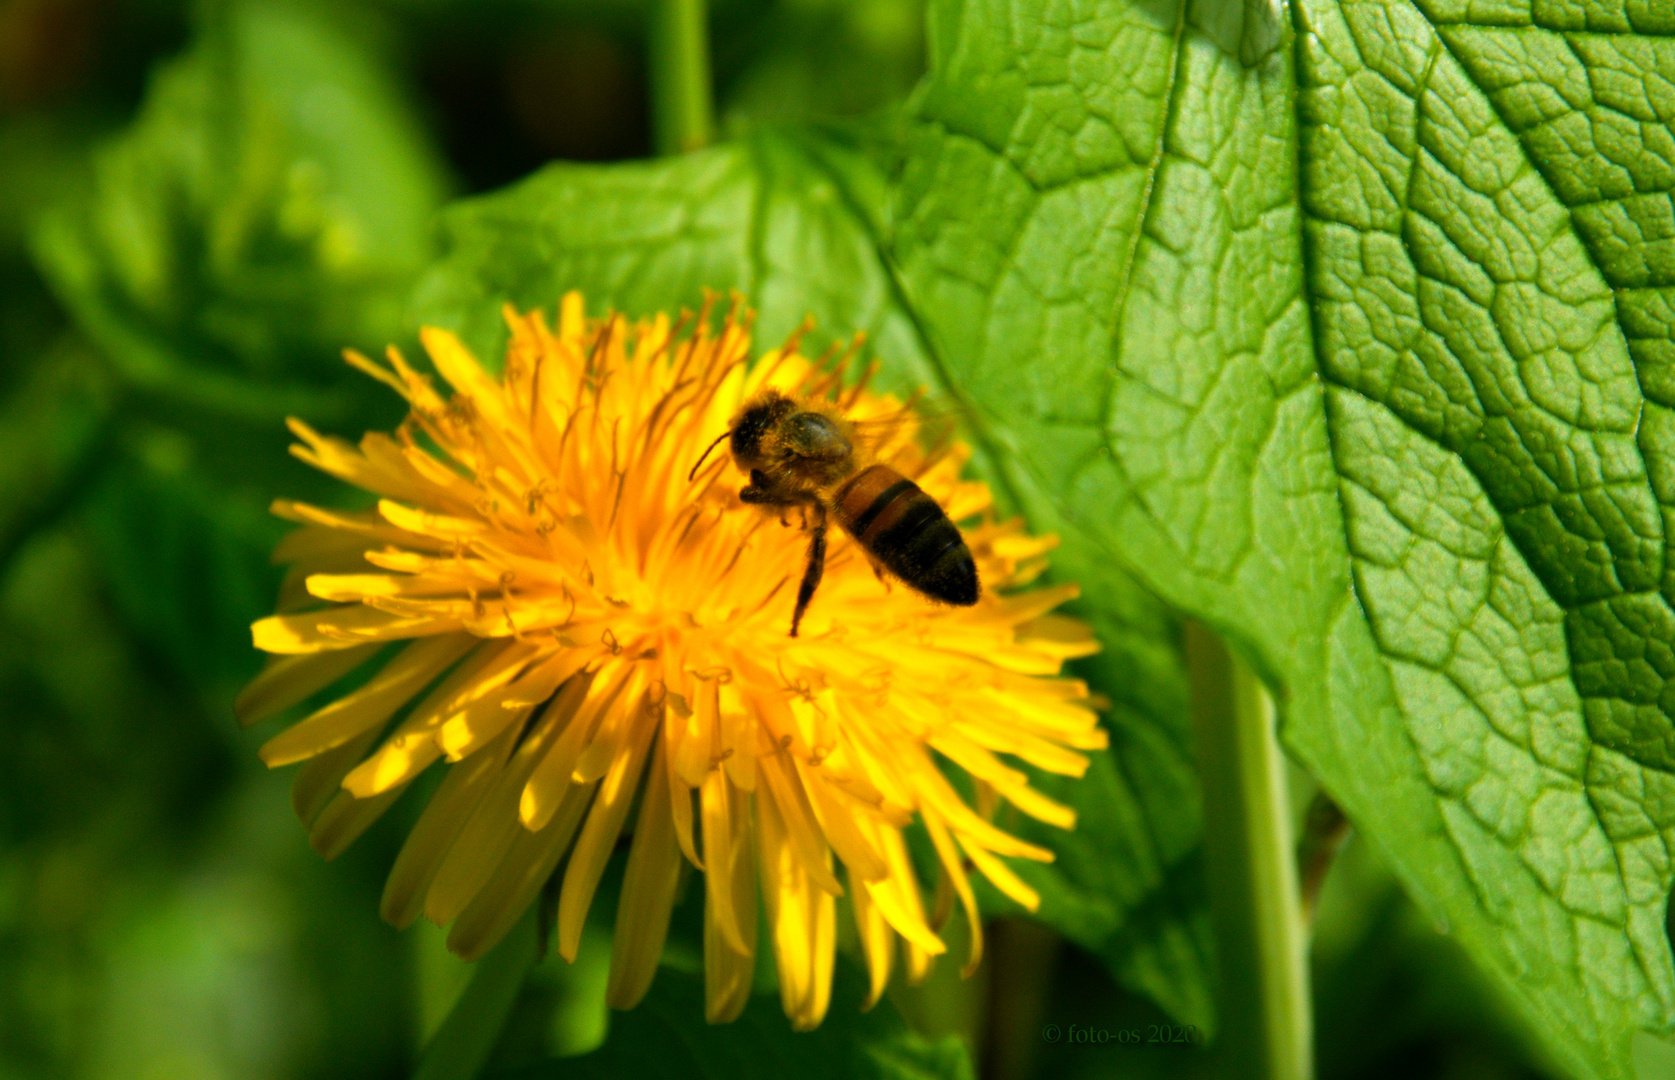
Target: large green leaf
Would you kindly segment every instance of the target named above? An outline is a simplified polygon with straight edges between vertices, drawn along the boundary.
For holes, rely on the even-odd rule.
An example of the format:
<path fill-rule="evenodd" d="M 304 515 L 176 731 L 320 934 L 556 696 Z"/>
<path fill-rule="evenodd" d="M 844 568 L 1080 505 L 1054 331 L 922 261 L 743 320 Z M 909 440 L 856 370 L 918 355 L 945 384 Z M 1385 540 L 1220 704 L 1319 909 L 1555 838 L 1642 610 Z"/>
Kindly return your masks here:
<path fill-rule="evenodd" d="M 595 310 L 607 304 L 636 314 L 699 305 L 705 289 L 742 291 L 759 309 L 758 340 L 774 343 L 810 314 L 819 322 L 815 339 L 865 331 L 889 381 L 899 385 L 944 384 L 937 356 L 883 249 L 891 189 L 886 168 L 895 153 L 887 131 L 835 132 L 761 131 L 733 144 L 672 161 L 606 167 L 554 166 L 506 192 L 460 204 L 446 217 L 450 254 L 426 280 L 416 301 L 417 319 L 455 329 L 487 360 L 497 359 L 505 335 L 499 305 L 550 306 L 565 289 L 583 288 Z M 1110 719 L 1112 750 L 1096 755 L 1086 782 L 1040 776 L 1041 787 L 1076 807 L 1081 819 L 1073 835 L 1020 818 L 1007 823 L 1059 853 L 1056 864 L 1017 866 L 1044 897 L 1040 917 L 1105 959 L 1119 979 L 1154 996 L 1186 1023 L 1214 1026 L 1197 860 L 1197 795 L 1185 709 L 1185 686 L 1171 617 L 1125 573 L 1085 545 L 1067 544 L 1054 560 L 1058 577 L 1081 582 L 1090 601 L 1080 611 L 1096 623 L 1106 651 L 1083 671 L 1116 704 Z M 990 893 L 990 909 L 1003 910 L 1006 902 Z"/>
<path fill-rule="evenodd" d="M 1465 12 L 1353 1 L 1300 4 L 1298 45 L 1242 65 L 1237 20 L 1209 4 L 1028 28 L 1040 45 L 1019 64 L 1017 26 L 967 11 L 943 23 L 898 226 L 897 258 L 943 343 L 954 378 L 979 405 L 1024 501 L 1066 516 L 1171 601 L 1217 624 L 1249 652 L 1281 696 L 1289 741 L 1386 851 L 1411 890 L 1524 1005 L 1559 1056 L 1580 1070 L 1622 1074 L 1633 1027 L 1668 1028 L 1674 997 L 1662 914 L 1669 887 L 1667 718 L 1657 698 L 1667 651 L 1659 409 L 1643 401 L 1624 337 L 1641 338 L 1642 367 L 1668 344 L 1668 328 L 1610 292 L 1611 259 L 1648 263 L 1652 206 L 1666 187 L 1668 41 L 1631 36 L 1626 8 L 1614 37 L 1468 27 Z M 1590 230 L 1563 202 L 1567 184 L 1583 199 L 1615 198 L 1637 209 L 1594 214 L 1624 225 Z M 1583 5 L 1545 4 L 1542 17 L 1587 26 Z M 1132 63 L 1103 70 L 1087 58 L 1090 45 Z M 1582 136 L 1633 169 L 1589 160 Z M 1590 5 L 1594 26 L 1612 29 L 1607 5 Z M 1496 7 L 1495 22 L 1520 22 L 1516 4 Z"/>
<path fill-rule="evenodd" d="M 693 302 L 700 284 L 751 292 L 770 338 L 810 310 L 834 331 L 868 328 L 900 379 L 926 379 L 967 408 L 984 467 L 1035 526 L 1064 534 L 1060 571 L 1096 584 L 1085 606 L 1113 647 L 1094 672 L 1113 699 L 1116 749 L 1073 794 L 1085 818 L 1058 865 L 1035 874 L 1052 921 L 1105 953 L 1135 939 L 1174 961 L 1174 1009 L 1190 1009 L 1195 818 L 1169 620 L 1131 579 L 1228 635 L 1274 688 L 1288 743 L 1374 840 L 1429 917 L 1452 932 L 1574 1072 L 1626 1075 L 1632 1031 L 1675 1027 L 1675 977 L 1663 925 L 1675 824 L 1675 581 L 1665 522 L 1675 495 L 1675 220 L 1669 209 L 1675 182 L 1675 14 L 1643 0 L 1297 0 L 1287 22 L 1260 0 L 1044 3 L 946 0 L 932 11 L 932 67 L 888 153 L 805 134 L 765 135 L 682 161 L 604 170 L 559 169 L 453 214 L 453 255 L 431 278 L 422 310 L 493 346 L 492 300 L 545 303 L 571 285 L 635 311 Z M 1173 929 L 1147 926 L 1150 910 L 1166 910 Z"/>
<path fill-rule="evenodd" d="M 1675 430 L 1660 381 L 1672 344 L 1659 218 L 1668 219 L 1675 13 L 1634 3 L 1502 5 L 1490 14 L 1444 3 L 1309 5 L 1300 64 L 1305 231 L 1319 360 L 1358 596 L 1387 670 L 1407 742 L 1390 741 L 1430 792 L 1428 813 L 1383 828 L 1388 840 L 1423 831 L 1430 842 L 1397 861 L 1400 871 L 1563 1045 L 1603 1072 L 1622 1071 L 1633 1026 L 1667 1031 L 1675 1017 L 1675 988 L 1663 918 L 1672 875 L 1668 844 L 1675 821 L 1669 647 L 1674 627 L 1667 527 Z M 1342 727 L 1298 728 L 1296 744 L 1349 790 L 1358 761 L 1341 750 Z"/>
<path fill-rule="evenodd" d="M 924 382 L 933 376 L 927 348 L 880 253 L 878 233 L 890 194 L 887 176 L 873 159 L 890 153 L 889 129 L 856 132 L 760 131 L 715 149 L 673 160 L 605 166 L 554 165 L 506 191 L 455 205 L 443 219 L 449 255 L 422 282 L 414 308 L 417 318 L 456 330 L 490 363 L 496 362 L 505 337 L 500 304 L 551 307 L 565 290 L 583 289 L 594 311 L 608 305 L 637 315 L 701 305 L 705 291 L 740 290 L 758 312 L 757 338 L 775 343 L 812 314 L 820 341 L 864 331 L 895 372 Z"/>

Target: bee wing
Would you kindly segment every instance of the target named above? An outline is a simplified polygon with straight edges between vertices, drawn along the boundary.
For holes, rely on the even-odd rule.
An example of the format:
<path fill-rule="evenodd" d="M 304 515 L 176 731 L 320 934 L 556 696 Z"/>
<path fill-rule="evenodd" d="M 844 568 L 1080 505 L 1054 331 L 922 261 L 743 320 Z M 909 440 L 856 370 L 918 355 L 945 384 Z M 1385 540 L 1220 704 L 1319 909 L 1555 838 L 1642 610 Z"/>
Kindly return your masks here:
<path fill-rule="evenodd" d="M 881 396 L 847 414 L 859 446 L 872 458 L 888 460 L 911 446 L 928 462 L 942 456 L 954 443 L 967 418 L 967 409 L 958 403 L 944 398 L 932 399 L 920 393 L 905 401 L 891 396 Z"/>
<path fill-rule="evenodd" d="M 859 336 L 847 343 L 835 343 L 825 356 L 815 361 L 800 390 L 804 399 L 842 417 L 852 430 L 860 449 L 874 458 L 888 458 L 909 444 L 915 444 L 935 458 L 952 444 L 958 428 L 967 420 L 967 408 L 951 397 L 932 397 L 922 386 L 903 396 L 877 390 L 866 392 L 881 368 L 874 359 L 856 379 L 847 378 L 864 340 Z"/>

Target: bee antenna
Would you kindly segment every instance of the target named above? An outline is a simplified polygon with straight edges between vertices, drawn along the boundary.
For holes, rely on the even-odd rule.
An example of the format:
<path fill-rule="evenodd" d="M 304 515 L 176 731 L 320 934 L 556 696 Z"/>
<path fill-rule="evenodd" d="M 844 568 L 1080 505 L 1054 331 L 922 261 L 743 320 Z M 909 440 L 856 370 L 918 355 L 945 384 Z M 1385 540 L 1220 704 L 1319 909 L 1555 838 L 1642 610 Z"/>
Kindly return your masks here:
<path fill-rule="evenodd" d="M 731 430 L 725 432 L 711 443 L 689 473 L 688 481 L 693 481 L 698 470 L 714 449 L 718 445 L 732 434 Z"/>

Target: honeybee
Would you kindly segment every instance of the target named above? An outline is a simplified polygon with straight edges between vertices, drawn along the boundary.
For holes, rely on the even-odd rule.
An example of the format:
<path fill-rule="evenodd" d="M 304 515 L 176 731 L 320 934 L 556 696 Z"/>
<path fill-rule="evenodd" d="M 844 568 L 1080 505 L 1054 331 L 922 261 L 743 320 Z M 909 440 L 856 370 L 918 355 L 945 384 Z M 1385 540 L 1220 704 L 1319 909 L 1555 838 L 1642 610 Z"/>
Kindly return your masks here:
<path fill-rule="evenodd" d="M 806 568 L 798 592 L 789 635 L 794 637 L 823 576 L 828 518 L 833 516 L 874 562 L 914 590 L 934 600 L 958 606 L 974 605 L 981 591 L 974 559 L 959 531 L 939 504 L 914 482 L 886 464 L 866 461 L 857 444 L 854 424 L 818 403 L 767 390 L 750 399 L 733 417 L 729 430 L 713 442 L 699 463 L 726 438 L 735 464 L 750 480 L 738 493 L 742 501 L 769 509 L 802 508 L 809 543 Z"/>

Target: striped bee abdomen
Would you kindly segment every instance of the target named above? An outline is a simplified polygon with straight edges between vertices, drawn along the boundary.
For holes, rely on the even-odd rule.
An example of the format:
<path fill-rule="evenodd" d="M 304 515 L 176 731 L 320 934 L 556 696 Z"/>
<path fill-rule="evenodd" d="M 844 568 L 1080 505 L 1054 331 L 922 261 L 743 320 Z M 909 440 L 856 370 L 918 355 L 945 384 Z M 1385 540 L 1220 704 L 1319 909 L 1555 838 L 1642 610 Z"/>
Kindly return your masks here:
<path fill-rule="evenodd" d="M 837 520 L 876 560 L 907 585 L 936 600 L 967 607 L 977 601 L 980 589 L 974 560 L 959 531 L 937 502 L 910 480 L 887 466 L 875 464 L 864 470 L 839 489 L 834 500 Z"/>

